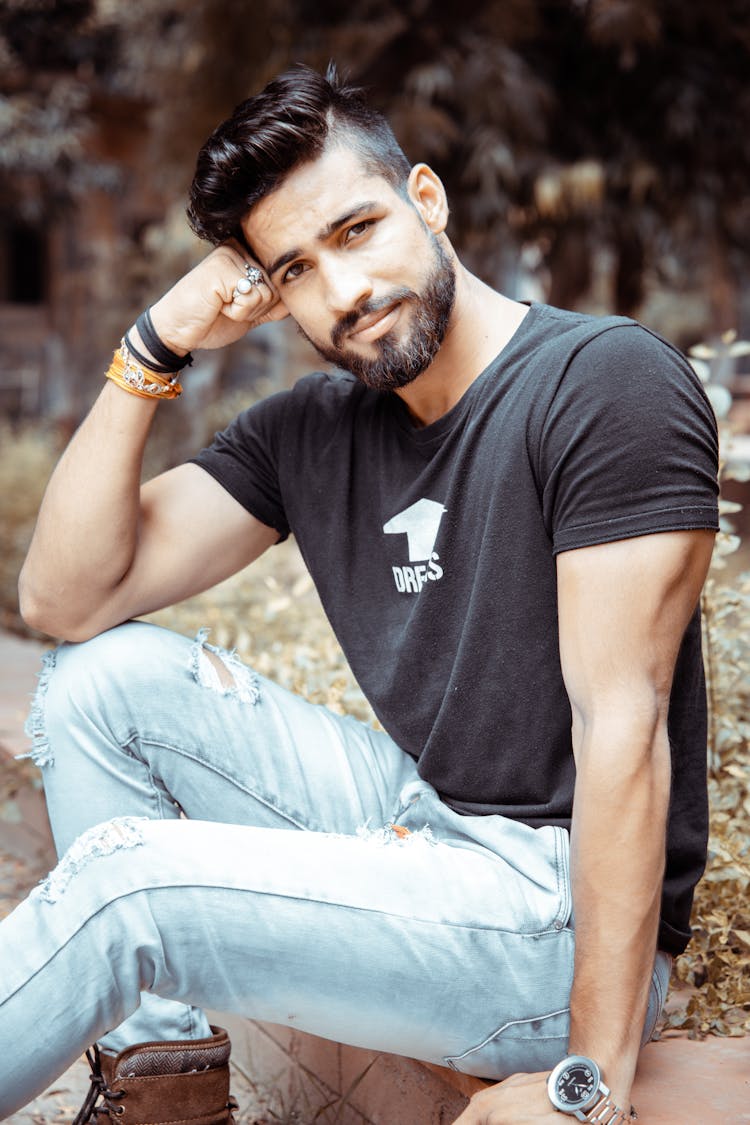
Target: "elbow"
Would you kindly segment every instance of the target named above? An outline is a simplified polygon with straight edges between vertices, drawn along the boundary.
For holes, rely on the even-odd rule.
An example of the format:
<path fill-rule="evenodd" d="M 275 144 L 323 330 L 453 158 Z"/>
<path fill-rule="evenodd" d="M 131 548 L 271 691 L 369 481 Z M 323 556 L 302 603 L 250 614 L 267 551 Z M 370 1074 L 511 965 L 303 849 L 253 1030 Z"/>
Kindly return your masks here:
<path fill-rule="evenodd" d="M 587 768 L 602 768 L 614 777 L 628 777 L 633 784 L 639 778 L 647 778 L 649 784 L 668 796 L 671 785 L 671 755 L 667 725 L 667 708 L 655 691 L 636 699 L 631 695 L 624 704 L 610 700 L 607 706 L 591 716 L 582 716 L 574 711 L 573 722 L 573 743 L 578 751 L 576 755 L 578 769 Z"/>
<path fill-rule="evenodd" d="M 51 597 L 35 586 L 26 573 L 22 571 L 18 583 L 19 612 L 24 623 L 35 631 L 60 640 L 78 642 L 89 639 L 99 631 L 91 626 L 90 622 L 74 618 L 69 611 L 64 612 L 64 597 Z"/>
<path fill-rule="evenodd" d="M 51 635 L 56 635 L 50 624 L 49 617 L 43 600 L 38 591 L 35 589 L 24 568 L 20 575 L 18 585 L 18 599 L 20 615 L 25 624 L 34 630 Z"/>
<path fill-rule="evenodd" d="M 658 747 L 666 732 L 669 706 L 669 689 L 664 689 L 650 681 L 623 688 L 618 687 L 583 703 L 572 701 L 572 730 L 577 741 L 625 743 L 636 747 L 645 754 Z"/>

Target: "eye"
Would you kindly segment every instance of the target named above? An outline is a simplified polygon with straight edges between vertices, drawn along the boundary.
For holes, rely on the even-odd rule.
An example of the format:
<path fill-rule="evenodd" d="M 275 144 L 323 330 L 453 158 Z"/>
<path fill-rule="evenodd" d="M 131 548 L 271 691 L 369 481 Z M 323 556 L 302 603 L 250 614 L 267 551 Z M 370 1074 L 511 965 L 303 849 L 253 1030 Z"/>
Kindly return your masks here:
<path fill-rule="evenodd" d="M 349 241 L 352 237 L 356 238 L 362 235 L 374 224 L 374 220 L 370 219 L 357 222 L 347 229 L 346 236 L 346 241 Z"/>
<path fill-rule="evenodd" d="M 281 279 L 282 284 L 296 279 L 304 273 L 308 267 L 302 262 L 294 262 L 284 272 Z"/>

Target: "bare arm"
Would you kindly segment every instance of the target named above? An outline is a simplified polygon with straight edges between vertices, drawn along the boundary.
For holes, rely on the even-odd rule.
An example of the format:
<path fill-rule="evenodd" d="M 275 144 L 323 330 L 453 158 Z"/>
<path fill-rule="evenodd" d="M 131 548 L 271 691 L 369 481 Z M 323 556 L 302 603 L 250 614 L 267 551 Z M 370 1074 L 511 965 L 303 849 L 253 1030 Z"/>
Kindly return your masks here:
<path fill-rule="evenodd" d="M 108 382 L 57 466 L 48 486 L 20 582 L 21 611 L 28 622 L 43 631 L 72 640 L 82 640 L 131 617 L 164 606 L 216 583 L 253 560 L 277 538 L 277 533 L 250 515 L 198 466 L 182 465 L 140 488 L 143 452 L 157 406 Z M 155 305 L 151 313 L 158 333 L 172 349 L 183 354 L 195 347 L 221 347 L 236 340 L 257 324 L 287 315 L 275 292 L 264 284 L 235 302 L 231 296 L 247 257 L 232 243 L 213 252 Z M 185 378 L 189 393 L 189 371 Z"/>
<path fill-rule="evenodd" d="M 671 768 L 667 718 L 672 678 L 681 639 L 696 605 L 710 560 L 713 532 L 685 531 L 648 536 L 566 553 L 558 558 L 559 620 L 562 667 L 573 711 L 573 742 L 577 771 L 571 839 L 573 895 L 576 931 L 576 960 L 571 1002 L 570 1050 L 592 1055 L 600 1064 L 617 1103 L 628 1106 L 647 1005 L 650 974 L 655 953 L 664 865 Z"/>
<path fill-rule="evenodd" d="M 557 558 L 561 664 L 573 714 L 572 734 L 577 773 L 571 836 L 572 882 L 576 938 L 574 981 L 571 994 L 570 1052 L 595 1058 L 618 1106 L 629 1107 L 655 952 L 664 866 L 671 769 L 666 715 L 674 668 L 681 640 L 698 599 L 710 559 L 713 532 L 685 531 L 650 535 L 567 552 Z M 554 1124 L 564 1119 L 548 1102 L 545 1073 L 517 1075 L 476 1095 L 455 1125 L 510 1125 L 527 1122 Z"/>

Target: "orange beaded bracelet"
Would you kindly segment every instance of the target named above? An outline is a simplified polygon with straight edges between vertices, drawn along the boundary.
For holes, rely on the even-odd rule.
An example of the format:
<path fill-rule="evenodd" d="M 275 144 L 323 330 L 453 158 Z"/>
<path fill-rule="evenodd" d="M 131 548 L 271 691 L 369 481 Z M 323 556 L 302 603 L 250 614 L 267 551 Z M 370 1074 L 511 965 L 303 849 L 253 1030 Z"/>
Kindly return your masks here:
<path fill-rule="evenodd" d="M 177 380 L 178 373 L 174 374 L 171 379 L 166 379 L 164 375 L 143 365 L 134 358 L 123 339 L 119 347 L 115 352 L 109 368 L 105 373 L 105 377 L 126 391 L 139 397 L 163 399 L 174 399 L 182 393 L 182 387 Z"/>

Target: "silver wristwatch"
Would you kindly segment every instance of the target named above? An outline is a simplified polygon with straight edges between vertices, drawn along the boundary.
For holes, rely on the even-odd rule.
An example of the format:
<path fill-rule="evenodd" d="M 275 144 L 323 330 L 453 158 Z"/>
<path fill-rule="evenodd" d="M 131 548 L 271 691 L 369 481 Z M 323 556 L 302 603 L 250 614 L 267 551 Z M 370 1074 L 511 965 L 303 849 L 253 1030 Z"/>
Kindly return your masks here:
<path fill-rule="evenodd" d="M 560 1112 L 576 1118 L 581 1121 L 601 1123 L 601 1125 L 625 1125 L 635 1118 L 634 1111 L 626 1111 L 611 1101 L 609 1088 L 602 1081 L 600 1069 L 592 1059 L 579 1055 L 570 1055 L 557 1064 L 548 1079 L 548 1094 L 554 1108 Z"/>

